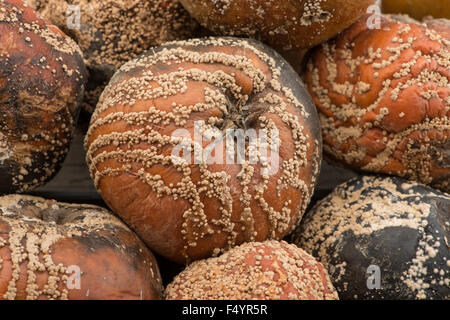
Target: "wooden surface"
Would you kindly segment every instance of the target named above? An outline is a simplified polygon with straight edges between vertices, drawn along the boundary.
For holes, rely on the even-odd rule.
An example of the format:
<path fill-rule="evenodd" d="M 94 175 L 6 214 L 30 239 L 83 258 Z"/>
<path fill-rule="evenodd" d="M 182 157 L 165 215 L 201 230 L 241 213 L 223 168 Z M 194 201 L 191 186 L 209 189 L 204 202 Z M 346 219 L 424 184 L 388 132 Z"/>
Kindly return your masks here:
<path fill-rule="evenodd" d="M 107 208 L 106 204 L 102 200 L 95 188 L 89 173 L 85 160 L 85 151 L 83 146 L 84 136 L 87 130 L 89 123 L 89 115 L 82 114 L 74 136 L 70 151 L 59 173 L 47 184 L 33 191 L 30 194 L 59 201 L 73 203 L 86 203 L 98 205 Z M 337 185 L 355 176 L 354 172 L 338 167 L 333 166 L 323 161 L 321 172 L 313 199 L 310 206 L 327 195 Z M 155 254 L 162 274 L 164 284 L 167 285 L 173 278 L 177 274 L 185 268 Z"/>

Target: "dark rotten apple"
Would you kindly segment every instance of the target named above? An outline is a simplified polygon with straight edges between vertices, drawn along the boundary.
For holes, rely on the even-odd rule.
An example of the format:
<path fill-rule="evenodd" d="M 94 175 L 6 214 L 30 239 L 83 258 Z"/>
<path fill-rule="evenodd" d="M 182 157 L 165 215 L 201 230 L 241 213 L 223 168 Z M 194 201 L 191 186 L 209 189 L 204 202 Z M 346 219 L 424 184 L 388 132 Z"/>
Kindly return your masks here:
<path fill-rule="evenodd" d="M 327 269 L 341 299 L 450 299 L 450 195 L 432 189 L 400 178 L 363 176 L 352 180 L 339 186 L 327 197 L 321 201 L 305 216 L 299 229 L 291 236 L 290 240 L 320 260 Z"/>
<path fill-rule="evenodd" d="M 57 27 L 50 25 L 20 0 L 0 0 L 0 194 L 28 191 L 46 182 L 57 172 L 67 153 L 78 116 L 83 95 L 86 72 L 80 51 L 76 43 L 61 32 Z"/>
<path fill-rule="evenodd" d="M 112 76 L 122 64 L 134 58 L 154 46 L 160 45 L 165 42 L 193 37 L 199 30 L 199 25 L 189 15 L 177 0 L 147 0 L 143 1 L 117 0 L 25 0 L 32 6 L 37 9 L 40 14 L 59 27 L 76 41 L 82 50 L 89 73 L 89 78 L 83 108 L 91 113 L 95 108 L 99 97 Z"/>

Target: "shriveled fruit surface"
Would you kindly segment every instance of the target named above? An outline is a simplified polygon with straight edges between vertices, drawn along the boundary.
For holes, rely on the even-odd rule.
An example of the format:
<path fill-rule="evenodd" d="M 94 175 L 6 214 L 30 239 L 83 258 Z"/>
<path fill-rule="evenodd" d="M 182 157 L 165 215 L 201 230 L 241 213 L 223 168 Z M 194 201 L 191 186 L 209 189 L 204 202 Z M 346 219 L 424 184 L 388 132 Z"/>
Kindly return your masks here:
<path fill-rule="evenodd" d="M 65 158 L 71 142 L 73 132 L 79 113 L 87 76 L 80 49 L 76 43 L 54 26 L 39 17 L 36 12 L 19 0 L 0 0 L 0 194 L 29 191 L 47 182 L 56 174 Z"/>
<path fill-rule="evenodd" d="M 427 184 L 446 192 L 450 192 L 450 41 L 448 20 L 428 20 L 424 25 L 406 17 L 382 16 L 380 29 L 369 30 L 364 17 L 335 39 L 318 47 L 307 66 L 306 81 L 310 92 L 319 111 L 324 141 L 324 150 L 330 159 L 358 170 L 394 174 Z"/>

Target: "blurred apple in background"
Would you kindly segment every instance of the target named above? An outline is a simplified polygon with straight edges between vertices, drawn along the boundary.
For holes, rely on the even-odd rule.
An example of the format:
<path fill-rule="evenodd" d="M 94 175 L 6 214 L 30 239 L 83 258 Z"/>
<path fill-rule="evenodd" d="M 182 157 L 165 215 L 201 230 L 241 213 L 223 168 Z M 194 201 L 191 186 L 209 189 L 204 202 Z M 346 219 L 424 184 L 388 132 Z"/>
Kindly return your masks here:
<path fill-rule="evenodd" d="M 424 17 L 430 15 L 436 18 L 445 18 L 450 19 L 450 0 L 386 0 L 382 0 L 382 8 L 383 12 L 388 13 L 402 13 L 407 14 L 416 19 L 420 20 Z"/>

